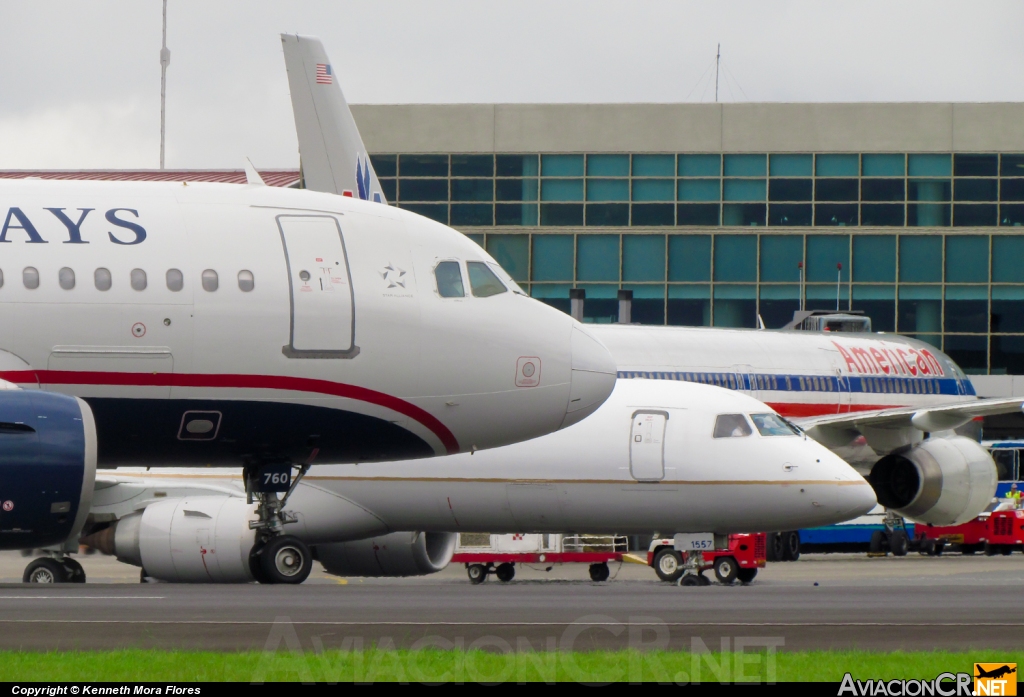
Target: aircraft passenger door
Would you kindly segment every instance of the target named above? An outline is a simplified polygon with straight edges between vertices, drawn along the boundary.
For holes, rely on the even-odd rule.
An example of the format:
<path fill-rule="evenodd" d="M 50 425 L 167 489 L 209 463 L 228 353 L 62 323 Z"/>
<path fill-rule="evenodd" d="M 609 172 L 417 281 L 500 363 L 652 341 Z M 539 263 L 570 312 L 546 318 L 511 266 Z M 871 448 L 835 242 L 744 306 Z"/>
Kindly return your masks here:
<path fill-rule="evenodd" d="M 851 408 L 852 393 L 850 377 L 848 375 L 844 375 L 842 371 L 839 367 L 834 365 L 834 370 L 837 382 L 837 393 L 838 402 L 837 413 L 849 413 Z"/>
<path fill-rule="evenodd" d="M 758 400 L 758 388 L 756 380 L 756 375 L 753 370 L 752 366 L 745 364 L 732 366 L 738 382 L 738 389 Z"/>
<path fill-rule="evenodd" d="M 669 415 L 666 411 L 638 410 L 632 416 L 630 434 L 630 472 L 637 481 L 658 481 L 664 478 L 665 470 L 664 456 L 665 434 Z"/>
<path fill-rule="evenodd" d="M 351 358 L 359 353 L 354 341 L 355 317 L 351 276 L 343 234 L 336 218 L 327 216 L 297 215 L 282 215 L 277 217 L 289 275 L 291 310 L 290 344 L 283 347 L 284 354 L 292 358 Z"/>

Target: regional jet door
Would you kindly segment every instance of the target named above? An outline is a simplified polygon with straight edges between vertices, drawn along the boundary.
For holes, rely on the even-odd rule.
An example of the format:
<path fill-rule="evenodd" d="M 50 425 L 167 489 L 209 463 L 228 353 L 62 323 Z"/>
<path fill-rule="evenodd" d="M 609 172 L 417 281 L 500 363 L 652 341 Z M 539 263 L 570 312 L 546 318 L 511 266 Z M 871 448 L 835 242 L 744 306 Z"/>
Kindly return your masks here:
<path fill-rule="evenodd" d="M 277 218 L 283 244 L 290 282 L 291 318 L 290 344 L 282 348 L 285 355 L 294 358 L 351 358 L 359 353 L 354 341 L 354 298 L 343 233 L 336 218 L 325 216 L 282 215 Z"/>
<path fill-rule="evenodd" d="M 668 413 L 663 411 L 637 410 L 632 417 L 630 436 L 630 472 L 637 481 L 657 481 L 664 478 L 664 444 Z"/>

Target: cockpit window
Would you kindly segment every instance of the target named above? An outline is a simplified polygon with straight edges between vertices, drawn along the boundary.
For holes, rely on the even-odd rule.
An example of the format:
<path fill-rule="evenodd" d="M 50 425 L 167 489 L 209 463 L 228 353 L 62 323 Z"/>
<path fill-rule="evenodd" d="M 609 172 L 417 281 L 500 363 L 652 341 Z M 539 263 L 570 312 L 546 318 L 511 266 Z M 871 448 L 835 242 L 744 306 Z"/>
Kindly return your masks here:
<path fill-rule="evenodd" d="M 525 296 L 527 295 L 504 269 L 500 265 L 491 262 L 487 262 L 492 271 L 494 272 L 506 287 L 510 289 L 513 293 Z"/>
<path fill-rule="evenodd" d="M 752 430 L 745 417 L 741 414 L 722 414 L 717 417 L 714 432 L 714 438 L 746 437 L 752 435 Z"/>
<path fill-rule="evenodd" d="M 435 268 L 435 275 L 439 296 L 447 298 L 464 297 L 465 295 L 463 282 L 459 263 L 454 261 L 442 261 Z"/>
<path fill-rule="evenodd" d="M 507 288 L 502 283 L 490 268 L 483 262 L 472 262 L 467 262 L 467 266 L 472 294 L 476 297 L 488 297 L 502 293 L 507 292 Z"/>
<path fill-rule="evenodd" d="M 763 413 L 761 414 L 750 414 L 750 418 L 757 429 L 762 436 L 787 436 L 798 435 L 798 431 L 786 421 L 776 414 L 770 413 Z"/>

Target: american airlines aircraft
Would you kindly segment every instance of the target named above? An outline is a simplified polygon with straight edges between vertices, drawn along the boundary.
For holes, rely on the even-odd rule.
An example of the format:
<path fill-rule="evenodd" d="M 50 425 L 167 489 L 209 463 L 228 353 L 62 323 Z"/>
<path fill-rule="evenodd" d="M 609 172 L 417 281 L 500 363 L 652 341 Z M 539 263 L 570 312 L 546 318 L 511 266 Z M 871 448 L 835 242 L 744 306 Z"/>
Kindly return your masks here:
<path fill-rule="evenodd" d="M 606 349 L 576 321 L 524 295 L 493 259 L 459 232 L 408 212 L 343 195 L 265 187 L 250 164 L 247 185 L 19 180 L 0 181 L 0 402 L 0 549 L 66 544 L 73 550 L 89 513 L 97 469 L 121 466 L 244 466 L 246 488 L 256 507 L 254 559 L 284 543 L 301 550 L 301 542 L 284 540 L 284 496 L 313 464 L 420 458 L 486 449 L 546 434 L 577 422 L 595 410 L 613 390 L 616 369 Z"/>
<path fill-rule="evenodd" d="M 1024 399 L 978 399 L 968 378 L 948 356 L 926 343 L 897 335 L 588 324 L 589 329 L 612 351 L 621 378 L 700 382 L 737 390 L 762 399 L 868 475 L 881 504 L 902 515 L 924 523 L 953 524 L 970 520 L 983 510 L 996 491 L 996 463 L 976 441 L 953 432 L 978 417 L 1021 410 Z M 329 174 L 355 162 L 370 161 L 341 92 L 313 89 L 312 66 L 330 62 L 319 40 L 309 37 L 282 35 L 306 185 L 330 192 L 337 189 Z M 373 182 L 377 181 L 371 165 L 360 170 Z"/>
<path fill-rule="evenodd" d="M 762 402 L 736 392 L 697 384 L 621 380 L 610 398 L 591 417 L 569 428 L 531 441 L 485 451 L 438 457 L 425 466 L 412 462 L 323 466 L 302 480 L 290 502 L 299 515 L 290 532 L 312 546 L 327 571 L 341 575 L 398 576 L 432 573 L 448 565 L 458 532 L 525 532 L 650 533 L 654 531 L 723 533 L 832 524 L 865 513 L 876 504 L 871 486 L 839 457 L 797 431 Z M 143 569 L 143 575 L 161 580 L 198 583 L 264 580 L 248 562 L 254 534 L 246 523 L 254 516 L 232 471 L 164 470 L 150 473 L 140 469 L 99 474 L 93 505 L 93 532 L 82 541 Z M 289 562 L 285 549 L 278 560 L 284 576 L 301 580 L 309 570 Z M 49 565 L 37 563 L 26 572 L 26 580 L 57 580 Z"/>

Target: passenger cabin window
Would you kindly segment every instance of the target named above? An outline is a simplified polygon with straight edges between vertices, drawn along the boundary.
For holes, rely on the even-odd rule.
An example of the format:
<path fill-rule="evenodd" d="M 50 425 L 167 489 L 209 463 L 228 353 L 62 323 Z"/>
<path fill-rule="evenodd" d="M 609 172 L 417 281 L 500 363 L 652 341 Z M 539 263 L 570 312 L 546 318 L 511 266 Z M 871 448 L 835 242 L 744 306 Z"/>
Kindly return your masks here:
<path fill-rule="evenodd" d="M 438 294 L 442 297 L 447 298 L 465 297 L 464 287 L 459 263 L 454 261 L 445 261 L 439 263 L 435 268 L 435 276 Z"/>
<path fill-rule="evenodd" d="M 130 276 L 130 283 L 132 288 L 137 291 L 145 290 L 147 286 L 147 275 L 144 270 L 136 268 L 131 271 Z"/>
<path fill-rule="evenodd" d="M 110 289 L 112 285 L 112 274 L 108 269 L 100 267 L 95 270 L 94 275 L 94 283 L 97 290 L 106 291 Z"/>
<path fill-rule="evenodd" d="M 217 290 L 219 286 L 219 280 L 217 272 L 211 269 L 207 269 L 202 272 L 201 279 L 203 289 L 209 292 L 213 292 Z"/>
<path fill-rule="evenodd" d="M 178 269 L 171 268 L 166 273 L 166 282 L 167 288 L 173 292 L 180 292 L 183 288 L 183 273 Z"/>
<path fill-rule="evenodd" d="M 741 414 L 722 414 L 717 417 L 713 437 L 718 438 L 745 437 L 752 435 L 752 430 L 745 417 Z"/>
<path fill-rule="evenodd" d="M 770 413 L 763 413 L 761 414 L 750 414 L 750 418 L 754 425 L 762 436 L 787 436 L 798 435 L 798 431 L 790 424 L 776 414 Z"/>
<path fill-rule="evenodd" d="M 237 277 L 239 289 L 243 292 L 251 292 L 254 288 L 254 276 L 252 272 L 248 270 L 243 270 L 239 272 Z"/>
<path fill-rule="evenodd" d="M 31 289 L 37 289 L 39 286 L 39 271 L 34 267 L 26 267 L 23 271 L 23 282 L 26 288 Z"/>
<path fill-rule="evenodd" d="M 502 283 L 490 268 L 484 262 L 467 262 L 467 267 L 472 294 L 476 297 L 488 297 L 507 292 L 507 288 Z"/>
<path fill-rule="evenodd" d="M 74 289 L 76 280 L 74 270 L 68 267 L 64 267 L 59 270 L 58 278 L 60 287 L 66 290 Z"/>

